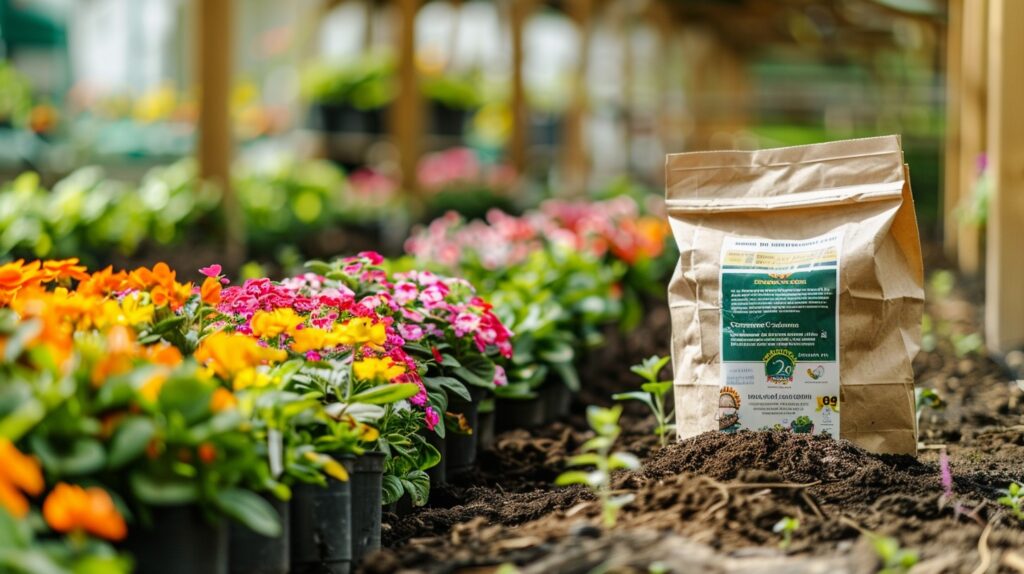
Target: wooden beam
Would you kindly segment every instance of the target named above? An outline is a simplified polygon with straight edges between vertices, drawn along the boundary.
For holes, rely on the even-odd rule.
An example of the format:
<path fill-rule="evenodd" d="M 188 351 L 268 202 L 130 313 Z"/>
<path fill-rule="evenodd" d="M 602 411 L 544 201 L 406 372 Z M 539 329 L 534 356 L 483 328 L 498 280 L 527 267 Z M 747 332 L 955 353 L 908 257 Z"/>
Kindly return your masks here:
<path fill-rule="evenodd" d="M 580 196 L 586 193 L 589 165 L 585 132 L 587 116 L 587 72 L 589 65 L 590 40 L 592 32 L 593 0 L 566 0 L 568 13 L 576 25 L 578 36 L 578 57 L 571 81 L 571 101 L 566 113 L 563 164 L 563 185 L 568 195 Z"/>
<path fill-rule="evenodd" d="M 233 144 L 229 99 L 232 79 L 233 39 L 233 0 L 194 0 L 197 35 L 196 66 L 199 104 L 197 155 L 199 167 L 199 178 L 213 182 L 222 189 L 222 201 L 226 230 L 224 261 L 229 268 L 238 268 L 245 256 L 245 230 L 244 217 L 233 189 L 230 178 Z"/>
<path fill-rule="evenodd" d="M 978 162 L 985 150 L 986 140 L 986 117 L 987 19 L 986 0 L 964 1 L 961 73 L 962 89 L 960 93 L 960 124 L 959 205 L 961 211 L 970 207 L 973 201 L 975 187 L 979 173 Z M 982 259 L 980 227 L 968 218 L 960 217 L 958 224 L 957 252 L 959 269 L 970 276 L 980 273 Z"/>
<path fill-rule="evenodd" d="M 944 251 L 951 260 L 955 260 L 957 255 L 957 240 L 959 227 L 957 206 L 960 198 L 960 181 L 959 172 L 961 163 L 960 152 L 960 123 L 962 80 L 962 49 L 964 0 L 949 0 L 948 11 L 949 16 L 946 31 L 946 121 L 944 171 L 942 194 Z"/>
<path fill-rule="evenodd" d="M 421 151 L 420 142 L 423 131 L 423 105 L 418 82 L 415 58 L 415 19 L 422 0 L 396 0 L 395 22 L 398 33 L 398 93 L 392 109 L 391 133 L 398 149 L 401 187 L 405 193 L 415 194 L 418 190 L 417 170 Z"/>
<path fill-rule="evenodd" d="M 510 155 L 512 165 L 520 176 L 526 173 L 530 118 L 526 97 L 523 70 L 525 57 L 524 48 L 524 30 L 526 21 L 532 9 L 533 0 L 510 0 L 510 30 L 512 49 L 512 90 L 510 103 L 513 121 L 510 148 Z"/>
<path fill-rule="evenodd" d="M 989 114 L 988 143 L 991 195 L 988 212 L 986 299 L 986 341 L 991 352 L 1002 353 L 1024 347 L 1024 297 L 1021 292 L 1024 281 L 1024 235 L 1021 231 L 1021 223 L 1024 219 L 1024 109 L 1020 106 L 1024 97 L 1024 74 L 1020 73 L 1021 58 L 1024 53 L 1024 3 L 1019 0 L 992 0 L 990 5 L 989 78 L 988 110 Z"/>

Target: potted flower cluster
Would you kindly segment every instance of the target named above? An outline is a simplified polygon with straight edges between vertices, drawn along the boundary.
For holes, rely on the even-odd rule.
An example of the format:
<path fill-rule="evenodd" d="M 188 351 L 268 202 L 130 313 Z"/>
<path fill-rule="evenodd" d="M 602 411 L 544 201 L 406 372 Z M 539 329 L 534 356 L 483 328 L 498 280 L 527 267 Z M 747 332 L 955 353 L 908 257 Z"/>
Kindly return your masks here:
<path fill-rule="evenodd" d="M 452 212 L 416 232 L 406 243 L 406 249 L 419 264 L 465 277 L 490 296 L 496 312 L 516 334 L 515 356 L 508 369 L 509 384 L 498 392 L 503 404 L 496 411 L 506 426 L 536 425 L 566 413 L 570 394 L 579 388 L 578 366 L 585 351 L 600 344 L 608 325 L 620 323 L 624 329 L 635 324 L 642 312 L 637 291 L 645 286 L 641 281 L 635 289 L 627 282 L 636 268 L 661 257 L 668 234 L 665 224 L 657 217 L 641 214 L 638 203 L 628 197 L 598 202 L 548 202 L 518 218 L 492 209 L 485 220 L 468 221 Z"/>

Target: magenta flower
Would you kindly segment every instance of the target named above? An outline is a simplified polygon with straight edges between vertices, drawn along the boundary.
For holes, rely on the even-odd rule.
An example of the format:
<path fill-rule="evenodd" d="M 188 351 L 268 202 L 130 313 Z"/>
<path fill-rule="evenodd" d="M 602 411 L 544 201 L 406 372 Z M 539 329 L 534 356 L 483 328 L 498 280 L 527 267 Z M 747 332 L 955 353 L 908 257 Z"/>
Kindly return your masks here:
<path fill-rule="evenodd" d="M 440 417 L 436 410 L 431 406 L 427 406 L 424 412 L 424 417 L 426 425 L 429 431 L 430 429 L 432 432 L 440 421 Z"/>
<path fill-rule="evenodd" d="M 414 283 L 407 281 L 401 281 L 395 284 L 393 297 L 395 301 L 402 305 L 409 303 L 416 299 L 419 293 L 419 289 Z"/>
<path fill-rule="evenodd" d="M 205 267 L 199 269 L 199 272 L 204 276 L 216 278 L 220 276 L 222 272 L 222 266 L 218 264 L 215 264 Z"/>
<path fill-rule="evenodd" d="M 356 257 L 367 259 L 373 265 L 380 265 L 384 260 L 383 256 L 380 253 L 372 251 L 364 251 L 358 253 Z"/>
<path fill-rule="evenodd" d="M 418 300 L 424 304 L 424 306 L 430 309 L 440 306 L 444 301 L 445 294 L 437 283 L 428 287 L 421 292 L 418 297 Z"/>

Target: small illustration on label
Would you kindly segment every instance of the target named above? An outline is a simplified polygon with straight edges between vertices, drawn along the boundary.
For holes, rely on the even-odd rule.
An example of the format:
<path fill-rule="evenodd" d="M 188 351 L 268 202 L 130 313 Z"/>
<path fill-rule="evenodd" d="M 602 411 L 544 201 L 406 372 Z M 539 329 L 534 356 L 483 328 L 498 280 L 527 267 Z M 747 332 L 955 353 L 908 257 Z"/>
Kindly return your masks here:
<path fill-rule="evenodd" d="M 739 415 L 738 413 L 741 402 L 739 393 L 731 387 L 727 386 L 721 389 L 719 401 L 719 410 L 717 418 L 720 430 L 726 432 L 736 432 L 740 427 Z"/>
<path fill-rule="evenodd" d="M 813 434 L 814 428 L 814 422 L 807 416 L 797 416 L 792 422 L 791 427 L 792 431 L 797 434 Z"/>
<path fill-rule="evenodd" d="M 809 377 L 813 380 L 819 380 L 824 373 L 824 368 L 822 365 L 818 365 L 815 369 L 807 369 L 807 373 Z"/>
<path fill-rule="evenodd" d="M 767 352 L 763 359 L 765 366 L 765 370 L 768 383 L 779 385 L 790 385 L 793 381 L 793 377 L 796 360 L 795 354 L 788 350 L 784 349 L 775 349 Z"/>

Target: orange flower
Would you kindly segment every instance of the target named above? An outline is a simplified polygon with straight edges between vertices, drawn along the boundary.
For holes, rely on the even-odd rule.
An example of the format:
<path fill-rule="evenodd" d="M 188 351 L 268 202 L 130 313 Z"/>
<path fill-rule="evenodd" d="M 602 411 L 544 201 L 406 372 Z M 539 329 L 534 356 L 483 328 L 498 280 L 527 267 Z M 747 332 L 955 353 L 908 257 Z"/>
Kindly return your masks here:
<path fill-rule="evenodd" d="M 0 507 L 4 508 L 13 516 L 19 518 L 23 517 L 28 513 L 29 504 L 23 493 L 37 495 L 42 491 L 44 484 L 42 473 L 39 465 L 35 458 L 23 454 L 7 439 L 0 438 L 0 485 Z"/>
<path fill-rule="evenodd" d="M 211 277 L 207 277 L 202 284 L 200 291 L 202 301 L 207 304 L 212 305 L 216 305 L 220 303 L 221 299 L 221 293 L 222 287 L 220 282 L 217 278 Z"/>
<path fill-rule="evenodd" d="M 215 446 L 208 442 L 203 442 L 198 448 L 198 456 L 201 461 L 206 464 L 209 464 L 215 461 L 217 457 L 217 450 Z"/>
<path fill-rule="evenodd" d="M 49 282 L 66 279 L 71 279 L 84 280 L 89 278 L 86 266 L 78 264 L 79 258 L 70 258 L 62 260 L 50 260 L 43 263 L 44 282 Z"/>
<path fill-rule="evenodd" d="M 237 404 L 237 399 L 234 394 L 225 388 L 219 387 L 214 392 L 211 397 L 210 404 L 210 408 L 212 412 L 217 413 L 234 408 Z"/>
<path fill-rule="evenodd" d="M 26 265 L 22 259 L 11 263 L 0 265 L 0 305 L 8 305 L 22 288 L 27 286 L 38 285 L 42 278 L 39 261 L 34 261 Z"/>
<path fill-rule="evenodd" d="M 65 533 L 75 531 L 83 531 L 105 539 L 115 541 L 122 540 L 127 532 L 126 525 L 108 493 L 101 488 L 95 487 L 84 489 L 80 486 L 59 483 L 43 502 L 43 515 L 48 525 L 55 531 Z"/>
<path fill-rule="evenodd" d="M 100 296 L 104 296 L 112 292 L 124 290 L 129 275 L 123 271 L 113 272 L 111 265 L 102 270 L 95 272 L 87 278 L 80 282 L 77 288 L 77 292 L 84 295 Z"/>
<path fill-rule="evenodd" d="M 157 344 L 143 347 L 142 357 L 148 361 L 162 366 L 173 367 L 179 365 L 183 359 L 181 352 L 177 348 L 170 344 L 161 342 Z"/>

